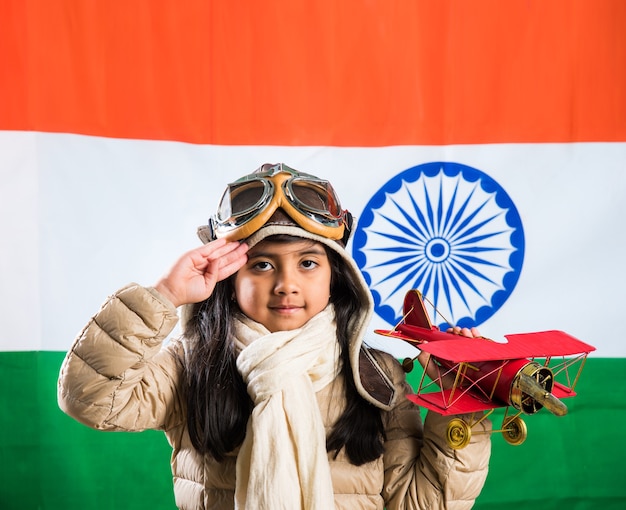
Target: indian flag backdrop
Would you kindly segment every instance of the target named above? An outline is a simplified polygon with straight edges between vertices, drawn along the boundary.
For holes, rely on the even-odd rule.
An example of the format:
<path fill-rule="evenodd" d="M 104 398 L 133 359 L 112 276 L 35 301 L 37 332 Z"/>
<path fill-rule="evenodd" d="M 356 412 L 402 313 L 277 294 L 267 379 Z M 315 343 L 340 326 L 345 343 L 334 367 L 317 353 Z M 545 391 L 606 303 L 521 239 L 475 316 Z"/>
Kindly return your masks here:
<path fill-rule="evenodd" d="M 483 334 L 500 341 L 505 334 L 561 329 L 598 348 L 587 362 L 566 416 L 559 419 L 544 411 L 527 418 L 528 438 L 521 446 L 511 446 L 495 433 L 489 478 L 475 508 L 617 509 L 626 503 L 623 464 L 626 415 L 626 349 L 622 332 L 624 322 L 626 183 L 626 3 L 619 0 L 401 1 L 223 2 L 0 0 L 0 222 L 3 239 L 0 254 L 0 375 L 0 509 L 173 508 L 168 445 L 160 432 L 133 434 L 93 432 L 62 414 L 55 403 L 58 366 L 77 333 L 110 292 L 132 280 L 150 286 L 183 251 L 198 245 L 194 230 L 210 216 L 226 183 L 266 162 L 281 162 L 329 179 L 360 223 L 350 247 L 377 300 L 374 327 L 387 327 L 399 317 L 403 292 L 414 286 L 422 288 L 451 321 L 478 325 Z M 371 334 L 367 341 L 402 357 L 416 350 Z"/>

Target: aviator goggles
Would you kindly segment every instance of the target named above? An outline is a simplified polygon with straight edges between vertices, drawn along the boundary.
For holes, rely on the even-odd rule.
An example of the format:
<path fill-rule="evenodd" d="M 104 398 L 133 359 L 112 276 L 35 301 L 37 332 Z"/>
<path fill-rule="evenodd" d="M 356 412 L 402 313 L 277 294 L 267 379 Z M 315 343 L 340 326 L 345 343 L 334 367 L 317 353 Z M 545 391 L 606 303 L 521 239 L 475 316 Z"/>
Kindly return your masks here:
<path fill-rule="evenodd" d="M 228 185 L 220 201 L 217 212 L 209 221 L 210 236 L 214 239 L 223 237 L 232 240 L 245 239 L 263 227 L 270 219 L 277 209 L 284 211 L 294 222 L 307 231 L 334 240 L 341 240 L 346 243 L 350 234 L 352 217 L 347 210 L 342 210 L 337 196 L 329 182 L 308 174 L 299 172 L 283 164 L 270 165 L 266 164 L 253 173 L 243 177 Z"/>

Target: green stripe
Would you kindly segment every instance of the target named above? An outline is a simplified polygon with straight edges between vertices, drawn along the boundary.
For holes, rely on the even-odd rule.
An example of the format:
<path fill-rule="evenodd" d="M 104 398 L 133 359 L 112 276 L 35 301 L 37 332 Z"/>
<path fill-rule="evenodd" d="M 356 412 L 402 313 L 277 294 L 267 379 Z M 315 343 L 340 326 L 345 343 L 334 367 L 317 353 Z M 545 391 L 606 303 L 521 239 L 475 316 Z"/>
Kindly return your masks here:
<path fill-rule="evenodd" d="M 170 448 L 163 434 L 154 430 L 141 433 L 110 433 L 92 430 L 78 423 L 58 409 L 56 397 L 56 381 L 64 353 L 56 352 L 6 352 L 0 354 L 0 368 L 3 384 L 0 394 L 0 430 L 2 434 L 0 454 L 0 508 L 4 510 L 93 509 L 175 509 L 169 464 Z"/>
<path fill-rule="evenodd" d="M 16 352 L 0 354 L 0 371 L 3 383 L 0 393 L 0 459 L 0 506 L 3 510 L 58 509 L 175 509 L 169 465 L 170 448 L 161 432 L 128 433 L 106 433 L 91 430 L 64 415 L 56 405 L 56 381 L 63 354 L 58 352 Z M 480 510 L 515 508 L 621 510 L 626 502 L 626 486 L 623 469 L 626 447 L 623 438 L 626 420 L 626 359 L 591 359 L 587 363 L 577 388 L 579 395 L 566 401 L 569 411 L 568 416 L 557 418 L 545 411 L 525 418 L 528 428 L 528 438 L 521 446 L 511 446 L 498 434 L 493 435 L 493 451 L 487 483 L 474 508 Z M 496 411 L 493 416 L 494 425 L 498 427 L 504 413 Z"/>

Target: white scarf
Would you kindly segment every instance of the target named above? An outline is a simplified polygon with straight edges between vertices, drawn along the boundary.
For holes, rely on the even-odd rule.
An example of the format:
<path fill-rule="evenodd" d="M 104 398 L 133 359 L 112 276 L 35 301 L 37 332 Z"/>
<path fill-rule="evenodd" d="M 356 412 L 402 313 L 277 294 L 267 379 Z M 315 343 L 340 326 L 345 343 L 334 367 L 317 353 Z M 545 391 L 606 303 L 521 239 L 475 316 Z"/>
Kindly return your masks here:
<path fill-rule="evenodd" d="M 264 326 L 244 317 L 235 321 L 235 334 L 238 347 L 243 349 L 237 359 L 237 366 L 245 381 L 254 406 L 236 464 L 235 509 L 242 510 L 248 508 L 263 510 L 295 509 L 328 510 L 334 508 L 334 496 L 327 454 L 325 429 L 315 395 L 335 378 L 339 369 L 339 352 L 333 306 L 329 307 L 311 319 L 300 329 L 270 333 Z"/>

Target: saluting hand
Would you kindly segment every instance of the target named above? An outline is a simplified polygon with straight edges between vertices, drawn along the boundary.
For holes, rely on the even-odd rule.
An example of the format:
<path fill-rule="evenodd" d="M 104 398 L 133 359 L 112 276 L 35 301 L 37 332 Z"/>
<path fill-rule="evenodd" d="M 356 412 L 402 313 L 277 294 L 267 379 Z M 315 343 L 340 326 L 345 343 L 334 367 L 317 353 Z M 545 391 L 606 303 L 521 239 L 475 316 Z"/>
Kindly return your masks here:
<path fill-rule="evenodd" d="M 170 300 L 177 307 L 182 305 L 200 302 L 208 298 L 212 293 L 217 282 L 227 278 L 236 272 L 246 263 L 248 247 L 245 243 L 229 242 L 224 239 L 218 239 L 186 253 L 177 261 L 167 274 L 160 279 L 155 286 L 156 290 Z"/>

